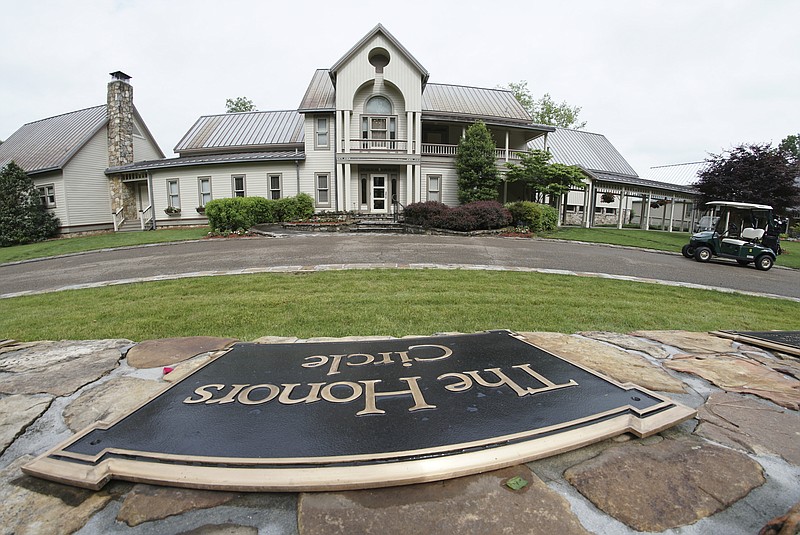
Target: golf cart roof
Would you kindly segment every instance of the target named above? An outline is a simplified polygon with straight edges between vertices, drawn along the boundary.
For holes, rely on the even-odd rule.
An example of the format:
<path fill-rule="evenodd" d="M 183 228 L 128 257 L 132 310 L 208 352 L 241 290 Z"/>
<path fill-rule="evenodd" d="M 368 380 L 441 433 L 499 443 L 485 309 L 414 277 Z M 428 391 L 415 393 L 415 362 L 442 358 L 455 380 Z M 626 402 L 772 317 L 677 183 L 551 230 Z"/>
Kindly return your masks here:
<path fill-rule="evenodd" d="M 761 209 L 772 210 L 772 207 L 768 205 L 756 204 L 740 202 L 730 201 L 711 201 L 705 204 L 707 206 L 730 207 L 744 209 Z"/>

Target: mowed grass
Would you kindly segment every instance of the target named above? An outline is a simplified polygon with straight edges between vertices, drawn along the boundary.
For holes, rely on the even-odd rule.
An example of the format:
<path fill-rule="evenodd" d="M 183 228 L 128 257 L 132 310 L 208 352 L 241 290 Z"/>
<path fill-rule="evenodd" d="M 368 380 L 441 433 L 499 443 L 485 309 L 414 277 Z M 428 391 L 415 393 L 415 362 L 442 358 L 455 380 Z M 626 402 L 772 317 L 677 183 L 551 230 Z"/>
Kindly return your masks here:
<path fill-rule="evenodd" d="M 595 227 L 590 229 L 574 227 L 565 227 L 552 232 L 541 233 L 539 237 L 548 238 L 610 244 L 650 249 L 680 253 L 682 247 L 689 242 L 691 234 L 683 232 L 647 231 L 636 229 L 623 229 Z M 800 270 L 800 243 L 795 241 L 781 240 L 781 247 L 785 252 L 777 258 L 776 265 Z"/>
<path fill-rule="evenodd" d="M 198 227 L 185 229 L 168 229 L 143 232 L 113 232 L 69 238 L 60 238 L 38 243 L 6 247 L 0 247 L 0 263 L 12 262 L 110 248 L 199 239 L 207 235 L 209 227 Z"/>
<path fill-rule="evenodd" d="M 202 335 L 234 337 L 246 341 L 267 335 L 301 337 L 363 335 L 426 335 L 448 331 L 471 332 L 503 328 L 519 331 L 549 331 L 569 333 L 590 330 L 625 332 L 643 329 L 732 330 L 800 329 L 800 304 L 796 302 L 613 280 L 514 272 L 419 270 L 372 270 L 291 274 L 265 274 L 200 278 L 68 291 L 0 300 L 0 337 L 21 340 L 123 338 L 136 341 L 166 337 Z"/>

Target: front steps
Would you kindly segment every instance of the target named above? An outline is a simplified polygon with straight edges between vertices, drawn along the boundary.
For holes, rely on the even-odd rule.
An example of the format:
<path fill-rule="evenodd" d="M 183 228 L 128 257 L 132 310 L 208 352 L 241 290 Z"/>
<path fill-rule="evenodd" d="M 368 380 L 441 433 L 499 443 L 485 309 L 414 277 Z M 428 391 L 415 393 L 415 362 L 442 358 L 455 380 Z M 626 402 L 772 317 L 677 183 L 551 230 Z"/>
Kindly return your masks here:
<path fill-rule="evenodd" d="M 405 225 L 397 221 L 391 216 L 369 216 L 367 217 L 359 216 L 355 223 L 350 226 L 349 231 L 363 233 L 391 233 L 400 234 L 405 233 Z"/>

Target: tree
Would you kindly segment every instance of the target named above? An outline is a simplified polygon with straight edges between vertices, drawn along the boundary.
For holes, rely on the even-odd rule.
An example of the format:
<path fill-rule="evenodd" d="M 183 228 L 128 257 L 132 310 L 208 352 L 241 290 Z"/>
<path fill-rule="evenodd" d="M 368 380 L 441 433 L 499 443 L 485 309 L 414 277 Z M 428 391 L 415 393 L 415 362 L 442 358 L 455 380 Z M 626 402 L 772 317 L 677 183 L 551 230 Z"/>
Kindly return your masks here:
<path fill-rule="evenodd" d="M 58 219 L 42 205 L 39 194 L 32 181 L 22 168 L 12 161 L 0 170 L 0 247 L 36 242 L 52 237 L 56 234 L 59 223 Z"/>
<path fill-rule="evenodd" d="M 488 129 L 483 122 L 478 121 L 467 128 L 465 135 L 459 142 L 455 162 L 458 178 L 458 199 L 461 204 L 481 200 L 497 200 L 499 193 L 499 186 L 501 181 L 496 164 L 496 146 Z"/>
<path fill-rule="evenodd" d="M 510 82 L 507 87 L 521 105 L 531 117 L 534 123 L 573 129 L 583 129 L 586 125 L 586 121 L 579 122 L 578 117 L 582 107 L 570 106 L 565 100 L 558 104 L 554 101 L 549 93 L 545 93 L 540 99 L 535 100 L 527 86 L 527 81 Z"/>
<path fill-rule="evenodd" d="M 700 199 L 702 203 L 714 200 L 727 200 L 771 205 L 778 214 L 782 214 L 792 207 L 800 203 L 800 189 L 795 181 L 800 169 L 798 162 L 791 159 L 784 150 L 772 148 L 770 144 L 744 144 L 718 155 L 711 154 L 706 160 L 707 167 L 698 174 L 699 182 L 695 185 L 700 192 Z"/>
<path fill-rule="evenodd" d="M 256 106 L 253 101 L 245 97 L 237 97 L 234 99 L 226 99 L 226 113 L 246 112 L 257 111 Z"/>
<path fill-rule="evenodd" d="M 520 163 L 505 163 L 507 169 L 506 178 L 509 182 L 521 181 L 537 194 L 537 200 L 541 200 L 545 195 L 557 198 L 566 193 L 574 187 L 579 186 L 583 187 L 583 174 L 579 167 L 572 165 L 566 165 L 558 163 L 549 163 L 552 156 L 549 152 L 538 149 L 532 149 L 525 153 L 520 154 Z"/>
<path fill-rule="evenodd" d="M 780 142 L 779 149 L 789 155 L 793 161 L 800 162 L 800 134 L 795 135 L 789 135 Z"/>

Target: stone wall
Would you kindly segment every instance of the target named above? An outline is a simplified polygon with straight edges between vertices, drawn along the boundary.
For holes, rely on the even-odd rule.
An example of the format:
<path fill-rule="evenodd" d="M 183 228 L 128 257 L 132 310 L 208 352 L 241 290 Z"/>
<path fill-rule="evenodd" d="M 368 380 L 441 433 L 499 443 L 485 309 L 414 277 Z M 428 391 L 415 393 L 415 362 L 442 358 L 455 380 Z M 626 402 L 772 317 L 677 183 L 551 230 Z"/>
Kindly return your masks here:
<path fill-rule="evenodd" d="M 133 89 L 130 84 L 121 80 L 114 80 L 108 84 L 107 101 L 108 127 L 108 148 L 109 168 L 133 163 L 134 154 L 133 149 Z"/>

